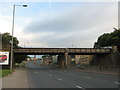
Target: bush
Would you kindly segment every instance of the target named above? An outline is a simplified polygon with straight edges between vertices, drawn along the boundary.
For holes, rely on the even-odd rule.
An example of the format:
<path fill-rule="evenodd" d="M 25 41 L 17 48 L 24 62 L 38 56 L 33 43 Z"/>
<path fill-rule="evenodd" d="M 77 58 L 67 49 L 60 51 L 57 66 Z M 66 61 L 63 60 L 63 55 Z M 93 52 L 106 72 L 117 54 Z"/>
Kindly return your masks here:
<path fill-rule="evenodd" d="M 21 67 L 25 67 L 26 63 L 26 61 L 22 61 L 19 65 Z"/>

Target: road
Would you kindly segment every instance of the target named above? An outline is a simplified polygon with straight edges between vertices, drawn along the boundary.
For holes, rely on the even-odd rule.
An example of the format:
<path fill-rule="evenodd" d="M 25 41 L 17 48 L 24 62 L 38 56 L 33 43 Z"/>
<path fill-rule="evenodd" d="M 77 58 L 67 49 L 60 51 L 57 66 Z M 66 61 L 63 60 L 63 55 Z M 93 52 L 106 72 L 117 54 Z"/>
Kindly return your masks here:
<path fill-rule="evenodd" d="M 26 66 L 27 68 L 27 72 L 28 78 L 29 88 L 80 88 L 84 90 L 86 88 L 118 88 L 119 83 L 118 82 L 118 77 L 116 76 L 107 75 L 99 74 L 88 73 L 75 71 L 76 70 L 63 69 L 59 69 L 55 67 L 47 66 L 41 66 L 37 63 L 38 64 L 34 64 L 34 62 L 30 61 L 31 62 L 27 62 Z"/>

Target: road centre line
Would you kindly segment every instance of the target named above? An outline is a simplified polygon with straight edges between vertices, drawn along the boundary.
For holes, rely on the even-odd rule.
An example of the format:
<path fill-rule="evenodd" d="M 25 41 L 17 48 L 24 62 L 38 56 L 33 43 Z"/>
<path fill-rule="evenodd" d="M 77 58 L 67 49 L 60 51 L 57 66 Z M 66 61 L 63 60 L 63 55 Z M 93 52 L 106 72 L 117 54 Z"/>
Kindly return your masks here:
<path fill-rule="evenodd" d="M 64 80 L 60 78 L 61 79 L 57 79 L 60 81 Z"/>
<path fill-rule="evenodd" d="M 49 74 L 50 77 L 53 75 Z"/>

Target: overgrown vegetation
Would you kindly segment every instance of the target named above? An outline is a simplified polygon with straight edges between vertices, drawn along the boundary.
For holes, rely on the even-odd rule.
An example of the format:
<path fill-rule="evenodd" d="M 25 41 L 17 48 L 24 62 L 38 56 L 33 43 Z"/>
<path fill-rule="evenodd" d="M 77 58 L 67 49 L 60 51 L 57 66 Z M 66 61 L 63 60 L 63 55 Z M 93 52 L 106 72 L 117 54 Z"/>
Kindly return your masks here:
<path fill-rule="evenodd" d="M 5 48 L 9 49 L 11 47 L 7 47 L 10 46 L 10 43 L 12 39 L 12 35 L 11 37 L 10 33 L 6 32 L 7 33 L 3 33 L 2 36 L 2 45 L 4 49 Z M 16 37 L 13 37 L 13 48 L 18 48 L 19 41 L 18 40 Z M 4 47 L 4 46 L 5 46 L 6 47 Z"/>
<path fill-rule="evenodd" d="M 4 49 L 8 51 L 10 51 L 10 43 L 12 39 L 12 35 L 11 37 L 10 33 L 6 32 L 7 33 L 3 33 L 2 36 L 2 47 L 4 52 Z M 20 63 L 24 60 L 26 60 L 27 56 L 28 55 L 16 55 L 14 56 L 15 60 L 15 63 Z M 17 38 L 15 37 L 13 37 L 13 48 L 23 48 L 21 47 L 18 46 L 19 42 Z"/>
<path fill-rule="evenodd" d="M 94 47 L 97 48 L 105 47 L 112 46 L 116 46 L 120 47 L 120 29 L 118 29 L 114 28 L 114 31 L 110 33 L 104 33 L 103 35 L 99 36 L 97 42 L 95 42 Z"/>

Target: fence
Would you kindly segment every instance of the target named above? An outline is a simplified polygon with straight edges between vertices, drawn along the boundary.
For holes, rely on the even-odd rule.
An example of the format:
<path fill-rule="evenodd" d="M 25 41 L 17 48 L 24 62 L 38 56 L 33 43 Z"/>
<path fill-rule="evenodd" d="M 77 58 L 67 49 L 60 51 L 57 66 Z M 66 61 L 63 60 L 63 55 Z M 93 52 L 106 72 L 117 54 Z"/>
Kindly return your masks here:
<path fill-rule="evenodd" d="M 115 72 L 120 70 L 120 66 L 116 65 L 96 65 L 88 66 L 90 65 L 86 66 L 83 65 L 83 66 L 77 68 L 82 69 L 89 70 L 93 70 L 106 71 L 111 71 Z M 82 67 L 84 68 L 81 68 Z"/>

